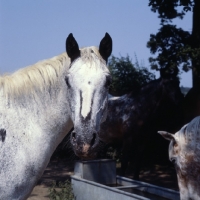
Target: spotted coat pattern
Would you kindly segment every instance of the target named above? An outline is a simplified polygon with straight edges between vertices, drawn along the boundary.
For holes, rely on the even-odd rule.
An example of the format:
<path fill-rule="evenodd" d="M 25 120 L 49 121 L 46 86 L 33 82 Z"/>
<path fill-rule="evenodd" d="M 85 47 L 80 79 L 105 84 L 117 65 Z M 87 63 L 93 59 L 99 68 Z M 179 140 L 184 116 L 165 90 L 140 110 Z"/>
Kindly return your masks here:
<path fill-rule="evenodd" d="M 200 117 L 198 116 L 190 122 L 184 126 L 177 132 L 174 135 L 167 132 L 159 131 L 159 132 L 165 139 L 170 140 L 169 149 L 169 158 L 174 164 L 177 174 L 181 200 L 196 200 L 200 199 Z"/>
<path fill-rule="evenodd" d="M 108 113 L 106 121 L 102 124 L 99 135 L 101 140 L 106 143 L 111 144 L 122 144 L 122 150 L 123 154 L 122 161 L 122 176 L 127 166 L 127 161 L 131 156 L 136 164 L 135 169 L 135 179 L 139 179 L 139 165 L 142 155 L 142 153 L 146 145 L 151 141 L 153 141 L 154 134 L 160 128 L 164 128 L 167 124 L 168 128 L 176 125 L 177 119 L 182 118 L 176 116 L 176 119 L 172 118 L 175 112 L 180 114 L 178 104 L 183 100 L 183 95 L 180 90 L 179 85 L 177 78 L 173 79 L 169 78 L 161 78 L 149 82 L 149 83 L 140 89 L 139 94 L 133 96 L 132 93 L 119 97 L 113 97 L 109 98 L 108 105 Z M 164 120 L 167 123 L 163 123 Z"/>

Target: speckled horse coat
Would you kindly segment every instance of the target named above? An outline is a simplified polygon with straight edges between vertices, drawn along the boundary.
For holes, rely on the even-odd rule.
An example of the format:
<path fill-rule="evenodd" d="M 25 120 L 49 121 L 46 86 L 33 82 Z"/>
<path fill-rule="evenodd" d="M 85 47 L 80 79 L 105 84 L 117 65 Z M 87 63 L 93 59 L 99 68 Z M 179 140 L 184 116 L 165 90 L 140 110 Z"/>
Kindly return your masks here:
<path fill-rule="evenodd" d="M 177 132 L 174 135 L 163 131 L 158 131 L 165 139 L 170 140 L 169 149 L 169 159 L 174 163 L 177 174 L 181 200 L 200 200 L 200 117 L 198 116 L 189 123 L 184 126 Z"/>
<path fill-rule="evenodd" d="M 78 45 L 72 34 L 68 36 L 66 43 L 67 54 L 65 53 L 51 59 L 40 62 L 34 65 L 20 70 L 10 75 L 1 76 L 0 79 L 0 200 L 23 200 L 27 198 L 43 172 L 54 150 L 64 137 L 74 125 L 76 131 L 73 135 L 71 139 L 74 151 L 78 156 L 86 158 L 91 156 L 95 151 L 98 141 L 97 133 L 101 123 L 106 116 L 108 91 L 107 84 L 110 75 L 106 65 L 106 61 L 112 50 L 112 41 L 107 32 L 105 36 L 101 41 L 99 49 L 95 47 L 89 47 L 79 50 Z"/>
<path fill-rule="evenodd" d="M 149 143 L 153 142 L 157 143 L 151 138 L 159 137 L 156 133 L 162 126 L 164 128 L 166 124 L 169 126 L 174 126 L 177 121 L 173 117 L 174 113 L 178 113 L 178 105 L 183 98 L 182 94 L 179 87 L 179 83 L 176 77 L 174 78 L 166 78 L 161 77 L 160 79 L 154 80 L 150 82 L 142 88 L 138 95 L 134 96 L 127 94 L 123 96 L 119 97 L 113 97 L 109 98 L 108 107 L 108 114 L 107 118 L 105 122 L 101 124 L 101 130 L 99 135 L 101 140 L 106 143 L 114 145 L 118 144 L 122 144 L 122 174 L 123 176 L 127 167 L 128 160 L 132 159 L 134 163 L 134 179 L 139 179 L 139 170 L 142 157 L 144 150 Z M 164 124 L 162 124 L 163 120 L 167 122 Z"/>

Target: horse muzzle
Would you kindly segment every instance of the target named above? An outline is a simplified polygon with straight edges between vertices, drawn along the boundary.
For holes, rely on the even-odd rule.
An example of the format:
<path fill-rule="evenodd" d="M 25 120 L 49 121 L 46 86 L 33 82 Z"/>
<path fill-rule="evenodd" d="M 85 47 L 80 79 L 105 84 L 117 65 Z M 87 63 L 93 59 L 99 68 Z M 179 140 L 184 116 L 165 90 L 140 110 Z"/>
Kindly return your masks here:
<path fill-rule="evenodd" d="M 99 143 L 99 139 L 98 134 L 94 131 L 90 134 L 84 135 L 79 133 L 75 131 L 73 131 L 71 135 L 71 136 L 70 140 L 73 147 L 74 153 L 79 157 L 83 159 L 90 159 L 95 158 L 97 152 L 96 150 Z"/>

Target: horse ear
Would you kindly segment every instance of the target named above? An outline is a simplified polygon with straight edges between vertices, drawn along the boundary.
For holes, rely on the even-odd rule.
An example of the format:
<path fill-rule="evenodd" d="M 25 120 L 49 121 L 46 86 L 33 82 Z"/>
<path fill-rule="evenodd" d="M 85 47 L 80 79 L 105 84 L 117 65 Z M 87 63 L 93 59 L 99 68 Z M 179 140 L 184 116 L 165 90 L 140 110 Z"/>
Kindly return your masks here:
<path fill-rule="evenodd" d="M 66 41 L 66 51 L 68 55 L 71 59 L 71 63 L 72 62 L 79 57 L 80 57 L 80 52 L 78 44 L 73 36 L 73 35 L 74 34 L 70 33 L 67 38 Z"/>
<path fill-rule="evenodd" d="M 103 59 L 107 62 L 108 57 L 111 55 L 112 49 L 112 39 L 108 33 L 106 33 L 104 37 L 101 41 L 99 47 L 99 52 Z"/>
<path fill-rule="evenodd" d="M 158 131 L 158 132 L 164 139 L 169 140 L 174 140 L 174 135 L 165 131 Z"/>

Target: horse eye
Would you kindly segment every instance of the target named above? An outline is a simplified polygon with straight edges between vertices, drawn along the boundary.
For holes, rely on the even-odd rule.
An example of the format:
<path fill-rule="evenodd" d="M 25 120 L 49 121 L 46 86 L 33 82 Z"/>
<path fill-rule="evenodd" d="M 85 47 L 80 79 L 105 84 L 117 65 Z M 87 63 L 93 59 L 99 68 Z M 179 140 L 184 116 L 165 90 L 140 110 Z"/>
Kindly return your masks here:
<path fill-rule="evenodd" d="M 70 88 L 69 77 L 67 75 L 65 78 L 65 81 L 68 87 Z"/>
<path fill-rule="evenodd" d="M 107 76 L 106 78 L 105 87 L 107 87 L 107 88 L 111 85 L 112 81 L 112 80 L 111 76 Z"/>

